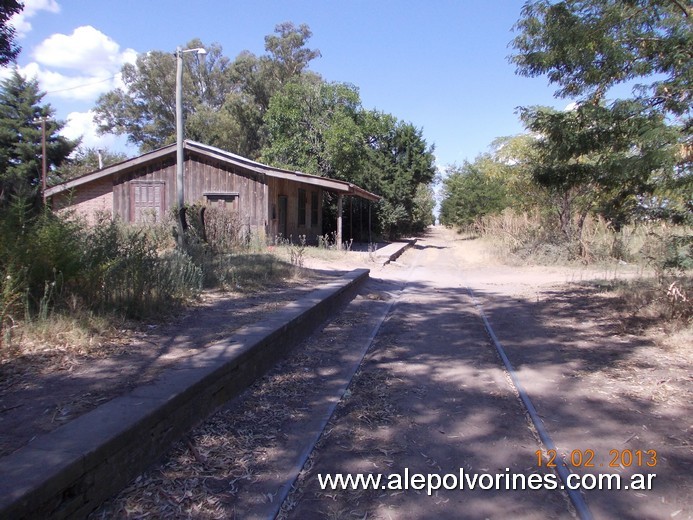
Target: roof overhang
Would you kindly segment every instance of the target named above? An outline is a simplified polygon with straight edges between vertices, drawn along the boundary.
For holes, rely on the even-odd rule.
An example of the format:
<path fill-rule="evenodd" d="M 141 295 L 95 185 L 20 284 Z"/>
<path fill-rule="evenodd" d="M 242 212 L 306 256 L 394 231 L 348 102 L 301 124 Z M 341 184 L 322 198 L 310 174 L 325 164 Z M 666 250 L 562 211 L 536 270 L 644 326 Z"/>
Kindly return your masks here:
<path fill-rule="evenodd" d="M 175 153 L 175 145 L 171 145 L 143 154 L 137 157 L 114 164 L 97 171 L 86 174 L 56 185 L 46 189 L 45 195 L 48 197 L 56 195 L 62 192 L 68 191 L 81 185 L 89 183 L 134 168 L 147 163 Z"/>
<path fill-rule="evenodd" d="M 269 166 L 217 148 L 192 141 L 186 140 L 184 144 L 185 149 L 203 156 L 216 159 L 222 162 L 233 165 L 270 177 L 283 179 L 318 186 L 324 189 L 338 194 L 355 196 L 372 201 L 379 201 L 381 197 L 348 182 Z M 141 165 L 175 153 L 177 146 L 173 144 L 139 156 L 65 182 L 47 189 L 45 195 L 50 197 L 88 183 L 128 170 L 133 169 Z"/>
<path fill-rule="evenodd" d="M 217 148 L 192 141 L 186 141 L 186 149 L 199 151 L 205 155 L 215 157 L 226 162 L 244 167 L 270 177 L 283 179 L 321 187 L 326 190 L 341 194 L 357 196 L 372 201 L 379 201 L 381 197 L 348 182 L 280 168 L 269 166 Z"/>

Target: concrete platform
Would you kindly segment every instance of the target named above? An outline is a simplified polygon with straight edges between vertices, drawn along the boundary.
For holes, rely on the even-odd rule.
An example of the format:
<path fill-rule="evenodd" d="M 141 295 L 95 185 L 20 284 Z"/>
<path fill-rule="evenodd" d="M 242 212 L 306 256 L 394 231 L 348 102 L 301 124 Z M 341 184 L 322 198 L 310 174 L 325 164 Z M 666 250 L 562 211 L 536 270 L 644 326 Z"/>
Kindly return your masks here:
<path fill-rule="evenodd" d="M 384 265 L 396 260 L 404 251 L 415 244 L 417 240 L 415 239 L 409 239 L 391 243 L 380 249 L 376 250 L 375 255 L 376 259 Z"/>
<path fill-rule="evenodd" d="M 230 337 L 215 343 L 197 355 L 190 357 L 166 372 L 155 382 L 112 400 L 47 434 L 39 436 L 20 450 L 0 459 L 0 518 L 24 519 L 33 518 L 82 518 L 162 456 L 171 444 L 252 383 L 325 320 L 336 308 L 352 299 L 360 286 L 368 279 L 369 269 L 359 269 L 323 286 L 302 299 L 291 303 L 265 320 L 238 330 Z"/>

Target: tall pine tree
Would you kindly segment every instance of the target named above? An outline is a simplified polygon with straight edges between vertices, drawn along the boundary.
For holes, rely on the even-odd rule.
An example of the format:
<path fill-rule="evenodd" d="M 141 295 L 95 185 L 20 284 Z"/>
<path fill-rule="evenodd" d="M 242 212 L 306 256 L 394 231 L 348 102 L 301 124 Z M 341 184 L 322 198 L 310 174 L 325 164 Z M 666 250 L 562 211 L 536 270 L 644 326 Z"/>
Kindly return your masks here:
<path fill-rule="evenodd" d="M 54 110 L 49 104 L 41 105 L 45 93 L 39 92 L 38 81 L 25 79 L 15 70 L 10 77 L 0 83 L 0 209 L 6 208 L 13 198 L 23 198 L 35 208 L 40 207 L 42 176 L 42 138 L 41 119 L 46 118 L 46 160 L 48 173 L 61 165 L 77 146 L 79 142 L 70 140 L 58 134 L 65 124 L 54 119 Z"/>

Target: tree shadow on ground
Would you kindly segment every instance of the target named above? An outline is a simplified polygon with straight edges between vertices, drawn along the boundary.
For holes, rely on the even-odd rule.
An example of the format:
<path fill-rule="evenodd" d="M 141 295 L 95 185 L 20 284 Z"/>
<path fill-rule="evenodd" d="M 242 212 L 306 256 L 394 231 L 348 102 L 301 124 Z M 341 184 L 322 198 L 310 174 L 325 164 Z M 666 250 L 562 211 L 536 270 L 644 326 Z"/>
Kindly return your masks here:
<path fill-rule="evenodd" d="M 521 517 L 569 517 L 563 498 L 549 492 L 527 491 L 523 493 L 475 492 L 447 492 L 430 497 L 414 492 L 327 492 L 318 488 L 317 474 L 356 472 L 404 474 L 405 468 L 418 473 L 458 474 L 460 468 L 478 472 L 539 472 L 535 451 L 541 447 L 529 433 L 523 409 L 504 383 L 499 357 L 481 330 L 481 321 L 464 289 L 415 284 L 407 289 L 414 296 L 400 301 L 379 333 L 375 346 L 356 381 L 356 389 L 340 409 L 305 481 L 306 488 L 290 518 L 316 518 L 324 515 L 355 514 L 386 518 L 389 513 L 401 518 L 446 517 L 482 518 Z M 619 336 L 617 324 L 602 322 L 604 302 L 576 301 L 576 292 L 560 293 L 561 305 L 499 298 L 497 294 L 477 292 L 477 296 L 546 426 L 561 452 L 583 454 L 595 452 L 594 468 L 573 467 L 577 473 L 658 473 L 654 491 L 588 491 L 587 500 L 598 517 L 638 518 L 667 516 L 690 506 L 687 496 L 693 459 L 689 450 L 672 440 L 672 428 L 678 425 L 682 439 L 686 435 L 680 416 L 662 417 L 660 404 L 632 395 L 613 396 L 586 388 L 583 375 L 621 365 L 650 344 L 644 338 Z M 638 466 L 608 468 L 613 450 L 636 452 L 657 449 L 658 467 Z M 587 319 L 597 319 L 597 327 L 580 328 Z M 418 293 L 435 294 L 435 298 L 418 297 Z"/>

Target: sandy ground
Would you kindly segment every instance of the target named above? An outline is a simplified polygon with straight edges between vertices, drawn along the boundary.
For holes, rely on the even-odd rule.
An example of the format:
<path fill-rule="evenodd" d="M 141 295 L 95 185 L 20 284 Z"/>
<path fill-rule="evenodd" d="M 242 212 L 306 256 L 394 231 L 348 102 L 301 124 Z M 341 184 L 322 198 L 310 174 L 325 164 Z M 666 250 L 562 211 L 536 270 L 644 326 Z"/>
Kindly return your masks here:
<path fill-rule="evenodd" d="M 638 274 L 625 268 L 600 270 L 562 267 L 510 267 L 497 263 L 482 244 L 437 227 L 394 263 L 380 268 L 367 253 L 306 260 L 306 267 L 324 274 L 334 269 L 371 268 L 371 280 L 358 296 L 282 363 L 175 446 L 165 458 L 92 515 L 96 518 L 272 518 L 278 511 L 281 518 L 570 518 L 576 516 L 565 493 L 558 490 L 446 490 L 382 489 L 335 491 L 320 489 L 318 475 L 352 472 L 371 474 L 449 474 L 554 475 L 535 433 L 485 329 L 474 301 L 480 304 L 557 448 L 557 460 L 565 459 L 575 474 L 654 474 L 652 490 L 584 491 L 584 498 L 595 518 L 693 518 L 690 490 L 693 486 L 691 345 L 663 344 L 625 320 L 617 299 L 602 289 L 601 280 Z M 17 435 L 7 430 L 8 418 L 35 401 L 7 401 L 8 393 L 25 384 L 41 404 L 41 379 L 31 382 L 37 372 L 27 372 L 30 377 L 4 382 L 0 390 L 0 440 L 9 447 Z M 192 318 L 146 334 L 143 342 L 156 358 L 172 361 L 186 352 L 184 346 L 174 354 L 166 352 L 167 337 L 195 338 L 191 325 L 201 316 L 194 313 Z M 204 310 L 210 335 L 230 332 L 236 324 L 222 318 L 231 308 L 242 315 L 243 302 L 220 299 Z M 156 378 L 156 372 L 127 372 L 117 356 L 104 360 L 103 373 L 133 386 L 141 375 Z M 245 308 L 263 315 L 283 300 L 298 297 L 307 287 L 288 287 L 281 298 L 246 302 Z M 35 410 L 43 422 L 60 423 L 63 400 Z M 71 362 L 64 377 L 79 373 L 79 360 Z M 304 467 L 285 500 L 287 490 L 299 468 Z M 81 378 L 68 376 L 65 380 L 77 385 Z"/>

